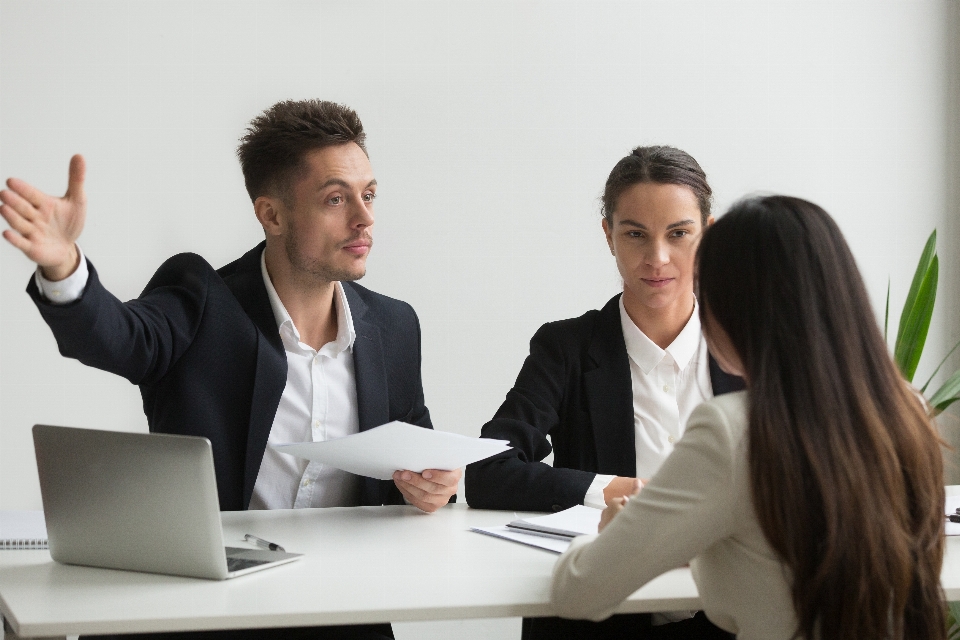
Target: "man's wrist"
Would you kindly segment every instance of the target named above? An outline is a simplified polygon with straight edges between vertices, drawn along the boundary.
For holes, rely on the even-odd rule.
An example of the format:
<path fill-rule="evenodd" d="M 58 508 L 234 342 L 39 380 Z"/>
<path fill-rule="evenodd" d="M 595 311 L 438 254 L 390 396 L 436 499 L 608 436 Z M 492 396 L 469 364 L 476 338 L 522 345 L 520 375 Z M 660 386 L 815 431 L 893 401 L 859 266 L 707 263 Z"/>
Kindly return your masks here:
<path fill-rule="evenodd" d="M 75 272 L 79 266 L 80 262 L 80 254 L 75 243 L 70 248 L 69 258 L 59 265 L 51 266 L 40 266 L 41 274 L 43 278 L 51 282 L 58 282 L 64 280 Z"/>
<path fill-rule="evenodd" d="M 67 277 L 57 281 L 49 280 L 41 267 L 37 268 L 34 275 L 34 280 L 41 297 L 50 303 L 56 305 L 68 304 L 82 297 L 90 275 L 82 249 L 75 245 L 78 253 L 78 266 Z"/>

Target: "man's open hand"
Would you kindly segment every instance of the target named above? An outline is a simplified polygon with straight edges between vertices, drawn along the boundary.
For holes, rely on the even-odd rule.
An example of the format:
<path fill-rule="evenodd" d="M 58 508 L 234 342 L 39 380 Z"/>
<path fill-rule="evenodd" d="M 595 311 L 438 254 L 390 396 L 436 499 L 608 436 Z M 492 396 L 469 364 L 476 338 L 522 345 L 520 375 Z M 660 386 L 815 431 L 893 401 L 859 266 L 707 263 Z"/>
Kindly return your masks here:
<path fill-rule="evenodd" d="M 409 503 L 426 512 L 431 513 L 448 503 L 450 497 L 456 493 L 462 474 L 462 468 L 453 471 L 425 470 L 421 473 L 403 470 L 395 472 L 393 476 L 395 484 Z"/>
<path fill-rule="evenodd" d="M 10 228 L 3 231 L 3 237 L 41 267 L 44 277 L 52 281 L 63 280 L 78 267 L 79 255 L 75 242 L 84 227 L 86 211 L 86 199 L 83 187 L 85 172 L 85 163 L 82 155 L 74 155 L 70 163 L 68 189 L 62 198 L 47 195 L 24 181 L 16 178 L 7 179 L 7 189 L 0 191 L 0 214 L 6 221 Z"/>

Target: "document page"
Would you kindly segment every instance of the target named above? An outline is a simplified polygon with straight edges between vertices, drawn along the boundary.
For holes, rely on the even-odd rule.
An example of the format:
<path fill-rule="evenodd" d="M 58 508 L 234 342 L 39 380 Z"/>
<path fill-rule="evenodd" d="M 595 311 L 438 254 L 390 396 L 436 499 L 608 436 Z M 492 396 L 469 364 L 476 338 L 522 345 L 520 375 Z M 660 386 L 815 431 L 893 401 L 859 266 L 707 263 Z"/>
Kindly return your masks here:
<path fill-rule="evenodd" d="M 471 437 L 424 428 L 396 421 L 360 433 L 328 441 L 274 445 L 274 450 L 325 464 L 359 475 L 388 481 L 396 470 L 410 470 L 418 473 L 428 469 L 453 470 L 508 450 L 510 447 L 508 441 Z"/>
<path fill-rule="evenodd" d="M 580 535 L 597 533 L 602 510 L 582 505 L 578 505 L 556 513 L 543 516 L 516 520 L 510 522 L 507 526 L 515 529 L 556 535 L 570 538 Z"/>
<path fill-rule="evenodd" d="M 507 540 L 557 553 L 563 553 L 570 545 L 572 538 L 556 536 L 539 535 L 522 531 L 501 525 L 494 527 L 471 527 L 472 531 L 486 535 Z"/>
<path fill-rule="evenodd" d="M 47 549 L 47 534 L 43 511 L 0 511 L 0 550 L 21 549 Z"/>
<path fill-rule="evenodd" d="M 960 509 L 960 495 L 955 496 L 947 496 L 946 499 L 945 511 L 946 515 L 956 514 L 959 507 Z M 946 536 L 960 535 L 960 523 L 953 523 L 946 519 L 945 530 Z"/>

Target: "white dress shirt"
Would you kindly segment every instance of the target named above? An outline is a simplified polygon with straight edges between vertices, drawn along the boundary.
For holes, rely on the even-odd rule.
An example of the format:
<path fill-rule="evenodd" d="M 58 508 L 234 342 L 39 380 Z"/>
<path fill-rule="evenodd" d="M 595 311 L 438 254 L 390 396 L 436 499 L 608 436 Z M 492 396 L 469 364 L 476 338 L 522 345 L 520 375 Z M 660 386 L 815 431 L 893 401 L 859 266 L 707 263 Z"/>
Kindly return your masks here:
<path fill-rule="evenodd" d="M 357 506 L 360 500 L 361 478 L 352 474 L 270 449 L 269 444 L 326 440 L 358 433 L 359 423 L 352 347 L 355 337 L 354 327 L 347 299 L 340 283 L 335 283 L 334 302 L 337 314 L 338 332 L 336 339 L 316 350 L 300 341 L 300 335 L 273 287 L 261 255 L 261 268 L 263 279 L 285 351 L 288 365 L 287 381 L 275 416 L 249 508 L 263 509 L 339 506 Z M 89 276 L 86 260 L 78 245 L 80 263 L 76 271 L 63 280 L 54 282 L 43 278 L 39 267 L 34 275 L 40 294 L 53 304 L 67 304 L 81 297 Z"/>
<path fill-rule="evenodd" d="M 651 479 L 672 451 L 676 442 L 682 437 L 687 420 L 696 407 L 713 396 L 709 372 L 709 359 L 707 347 L 703 337 L 696 302 L 690 319 L 672 343 L 665 349 L 661 349 L 641 331 L 627 314 L 621 297 L 619 303 L 622 329 L 630 366 L 633 395 L 637 478 Z M 584 499 L 584 505 L 604 508 L 603 490 L 616 476 L 598 474 L 590 486 Z"/>
<path fill-rule="evenodd" d="M 249 507 L 253 509 L 281 509 L 314 507 L 357 506 L 360 500 L 361 478 L 345 471 L 276 451 L 270 445 L 295 442 L 326 441 L 359 432 L 358 409 L 352 348 L 356 336 L 349 305 L 341 284 L 336 281 L 334 300 L 337 314 L 338 330 L 336 339 L 316 350 L 301 341 L 299 333 L 272 284 L 262 254 L 261 269 L 271 306 L 278 325 L 288 364 L 287 381 L 278 406 Z"/>
<path fill-rule="evenodd" d="M 76 244 L 79 257 L 79 265 L 73 274 L 60 281 L 50 281 L 43 277 L 39 266 L 35 272 L 35 283 L 42 296 L 53 304 L 67 304 L 80 298 L 86 285 L 89 275 L 86 259 L 80 247 Z"/>

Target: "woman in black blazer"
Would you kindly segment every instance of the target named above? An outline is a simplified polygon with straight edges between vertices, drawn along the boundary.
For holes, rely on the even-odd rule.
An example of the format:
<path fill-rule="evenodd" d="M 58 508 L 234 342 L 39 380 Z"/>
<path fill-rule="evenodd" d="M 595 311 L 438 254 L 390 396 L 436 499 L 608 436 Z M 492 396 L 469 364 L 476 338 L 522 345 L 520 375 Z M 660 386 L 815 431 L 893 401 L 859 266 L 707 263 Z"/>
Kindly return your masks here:
<path fill-rule="evenodd" d="M 650 476 L 672 448 L 665 435 L 680 429 L 696 402 L 743 388 L 742 380 L 724 374 L 708 354 L 699 329 L 694 292 L 694 257 L 702 230 L 714 220 L 710 215 L 711 190 L 697 161 L 683 151 L 670 147 L 640 147 L 616 164 L 607 181 L 603 198 L 603 230 L 624 282 L 624 293 L 614 297 L 600 310 L 542 326 L 531 340 L 530 352 L 514 385 L 492 420 L 482 427 L 481 437 L 509 440 L 512 450 L 468 466 L 464 477 L 467 503 L 476 508 L 556 512 L 581 503 L 602 486 L 602 501 L 633 493 L 638 485 L 638 460 Z M 700 615 L 682 621 L 654 626 L 649 615 L 617 615 L 601 623 L 544 618 L 524 620 L 524 639 L 558 637 L 599 638 L 730 638 Z M 665 416 L 658 372 L 649 368 L 665 363 L 681 373 L 682 389 L 663 383 L 662 387 L 677 397 L 672 418 Z M 638 356 L 638 349 L 654 358 L 665 357 L 659 364 Z M 553 466 L 540 462 L 553 450 Z M 661 418 L 673 424 L 665 431 Z"/>

